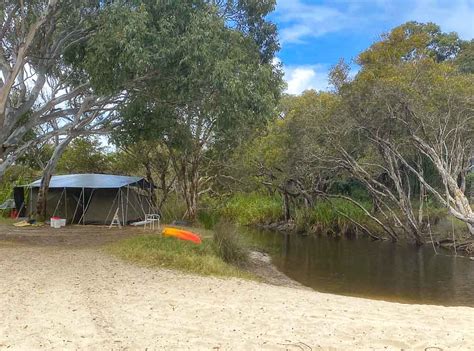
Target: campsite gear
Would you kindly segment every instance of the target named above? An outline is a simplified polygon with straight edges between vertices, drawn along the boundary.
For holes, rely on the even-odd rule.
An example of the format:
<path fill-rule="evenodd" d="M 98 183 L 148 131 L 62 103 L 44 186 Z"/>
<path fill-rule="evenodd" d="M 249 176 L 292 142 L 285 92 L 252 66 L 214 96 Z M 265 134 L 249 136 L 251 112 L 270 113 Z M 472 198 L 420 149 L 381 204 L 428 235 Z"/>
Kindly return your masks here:
<path fill-rule="evenodd" d="M 52 176 L 48 190 L 46 215 L 51 218 L 56 216 L 66 219 L 68 223 L 95 224 L 109 224 L 114 215 L 114 211 L 118 208 L 118 216 L 121 224 L 144 220 L 145 214 L 154 212 L 150 194 L 154 187 L 141 177 L 136 177 L 101 174 L 72 174 L 70 175 Z M 22 216 L 34 217 L 36 213 L 36 201 L 41 184 L 41 178 L 31 184 L 14 188 L 15 207 L 25 212 Z M 28 198 L 28 203 L 25 203 L 25 198 Z"/>
<path fill-rule="evenodd" d="M 180 226 L 189 226 L 192 224 L 188 221 L 184 220 L 174 220 L 171 224 L 171 225 Z"/>
<path fill-rule="evenodd" d="M 150 229 L 154 230 L 155 228 L 155 222 L 159 223 L 158 224 L 158 230 L 160 227 L 160 215 L 158 214 L 146 214 L 145 216 L 145 220 L 136 222 L 130 223 L 130 225 L 135 226 L 141 226 L 143 225 L 145 230 L 147 227 L 148 224 L 150 228 Z"/>
<path fill-rule="evenodd" d="M 163 230 L 162 234 L 165 236 L 169 236 L 179 238 L 177 239 L 185 240 L 193 242 L 197 244 L 201 244 L 201 238 L 196 234 L 189 231 L 183 230 L 176 228 L 169 227 L 165 227 Z"/>
<path fill-rule="evenodd" d="M 50 226 L 57 229 L 65 226 L 66 224 L 66 219 L 63 219 L 59 217 L 51 217 L 50 222 Z"/>
<path fill-rule="evenodd" d="M 145 216 L 145 220 L 144 229 L 146 229 L 148 224 L 150 229 L 153 230 L 155 230 L 155 225 L 156 221 L 158 225 L 158 230 L 160 227 L 160 215 L 156 214 L 146 214 Z"/>
<path fill-rule="evenodd" d="M 121 229 L 121 224 L 118 213 L 119 209 L 118 207 L 115 213 L 113 218 L 109 227 L 109 229 L 116 225 Z"/>
<path fill-rule="evenodd" d="M 25 220 L 18 222 L 14 223 L 13 226 L 19 227 L 36 226 L 38 227 L 43 225 L 42 221 L 37 223 L 36 220 L 32 219 L 30 220 Z"/>
<path fill-rule="evenodd" d="M 53 228 L 57 229 L 61 228 L 61 224 L 60 220 L 62 220 L 58 217 L 51 217 L 50 220 L 50 226 Z"/>
<path fill-rule="evenodd" d="M 17 227 L 22 227 L 31 226 L 31 225 L 28 221 L 24 220 L 26 221 L 22 221 L 12 224 Z"/>
<path fill-rule="evenodd" d="M 10 213 L 10 218 L 12 219 L 16 219 L 18 216 L 18 211 L 16 209 L 12 209 Z"/>

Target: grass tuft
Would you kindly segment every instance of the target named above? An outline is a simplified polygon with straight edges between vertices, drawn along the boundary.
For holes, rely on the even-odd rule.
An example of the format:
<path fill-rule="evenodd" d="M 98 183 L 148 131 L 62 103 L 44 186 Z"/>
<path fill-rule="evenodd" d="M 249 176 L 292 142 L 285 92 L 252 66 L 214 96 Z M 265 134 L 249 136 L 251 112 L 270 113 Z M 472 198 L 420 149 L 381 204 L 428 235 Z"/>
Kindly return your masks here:
<path fill-rule="evenodd" d="M 248 262 L 248 250 L 244 246 L 236 227 L 230 223 L 221 220 L 215 227 L 215 231 L 213 241 L 216 254 L 226 262 L 238 266 L 242 266 Z"/>

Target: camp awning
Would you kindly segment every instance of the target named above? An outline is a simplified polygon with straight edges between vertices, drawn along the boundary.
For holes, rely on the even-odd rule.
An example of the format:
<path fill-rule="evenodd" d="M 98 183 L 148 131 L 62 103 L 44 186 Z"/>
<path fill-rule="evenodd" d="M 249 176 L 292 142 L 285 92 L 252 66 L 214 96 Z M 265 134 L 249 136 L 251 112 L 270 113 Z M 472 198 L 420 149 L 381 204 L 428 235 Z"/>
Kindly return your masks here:
<path fill-rule="evenodd" d="M 149 188 L 150 186 L 148 182 L 141 177 L 126 176 L 103 174 L 72 174 L 68 175 L 60 175 L 51 177 L 49 188 L 70 188 L 111 189 L 117 189 L 126 186 L 139 186 L 145 188 Z M 37 188 L 41 186 L 41 179 L 39 179 L 26 186 L 28 187 Z"/>

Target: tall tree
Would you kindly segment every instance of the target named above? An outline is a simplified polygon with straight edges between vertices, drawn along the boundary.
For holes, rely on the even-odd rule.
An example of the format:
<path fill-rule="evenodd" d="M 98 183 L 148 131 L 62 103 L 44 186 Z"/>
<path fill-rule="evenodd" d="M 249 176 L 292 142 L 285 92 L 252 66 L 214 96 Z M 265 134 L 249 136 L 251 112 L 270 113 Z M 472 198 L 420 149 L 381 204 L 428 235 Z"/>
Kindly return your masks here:
<path fill-rule="evenodd" d="M 90 132 L 103 128 L 114 115 L 108 112 L 113 104 L 123 99 L 122 92 L 111 95 L 97 95 L 90 83 L 87 75 L 78 74 L 73 57 L 67 54 L 82 45 L 94 34 L 97 16 L 104 10 L 103 2 L 96 0 L 64 1 L 50 0 L 18 1 L 12 0 L 3 2 L 0 6 L 0 73 L 0 177 L 14 162 L 36 144 L 44 142 L 55 136 L 69 134 L 78 134 L 83 130 Z M 36 138 L 28 137 L 31 132 L 35 132 Z"/>
<path fill-rule="evenodd" d="M 203 169 L 207 152 L 216 145 L 229 145 L 240 131 L 248 130 L 264 121 L 271 113 L 279 96 L 281 85 L 281 72 L 270 62 L 277 44 L 272 42 L 276 35 L 264 19 L 267 10 L 272 8 L 274 2 L 227 2 L 219 4 L 211 1 L 178 2 L 174 3 L 145 1 L 140 9 L 142 13 L 143 41 L 138 41 L 133 51 L 140 51 L 148 59 L 145 70 L 154 76 L 148 81 L 146 89 L 134 91 L 126 107 L 122 109 L 123 129 L 117 134 L 128 135 L 128 140 L 159 139 L 166 145 L 186 205 L 188 218 L 195 219 L 199 195 L 208 179 Z"/>
<path fill-rule="evenodd" d="M 384 197 L 398 204 L 405 220 L 399 221 L 402 228 L 411 233 L 417 242 L 423 242 L 423 219 L 421 214 L 423 202 L 421 197 L 418 217 L 412 209 L 410 175 L 414 176 L 419 185 L 421 196 L 427 190 L 456 217 L 466 222 L 472 233 L 472 211 L 465 195 L 465 174 L 469 170 L 473 144 L 472 131 L 474 127 L 472 114 L 473 76 L 469 74 L 461 74 L 456 68 L 457 57 L 463 45 L 456 35 L 441 33 L 436 25 L 409 23 L 396 28 L 360 55 L 359 60 L 362 68 L 354 81 L 341 91 L 346 110 L 345 117 L 354 124 L 349 128 L 369 139 L 373 154 L 378 154 L 379 162 L 365 162 L 366 168 L 346 149 L 344 155 L 347 163 L 353 171 L 358 171 L 360 179 L 367 179 L 367 187 L 382 201 Z M 443 186 L 439 188 L 422 172 L 427 161 L 436 169 Z M 390 187 L 371 176 L 367 168 L 377 167 L 390 178 Z"/>

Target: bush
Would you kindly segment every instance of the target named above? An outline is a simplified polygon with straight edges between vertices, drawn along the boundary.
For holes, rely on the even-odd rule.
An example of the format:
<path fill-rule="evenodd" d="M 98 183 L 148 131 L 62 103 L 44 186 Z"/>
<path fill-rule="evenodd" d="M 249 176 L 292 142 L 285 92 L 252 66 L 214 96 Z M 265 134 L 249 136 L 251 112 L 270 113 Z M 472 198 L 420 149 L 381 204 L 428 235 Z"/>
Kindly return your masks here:
<path fill-rule="evenodd" d="M 218 223 L 219 219 L 219 216 L 217 212 L 210 210 L 200 210 L 198 213 L 198 220 L 201 225 L 206 229 L 210 230 L 214 228 L 214 226 Z"/>
<path fill-rule="evenodd" d="M 220 221 L 215 227 L 214 238 L 213 237 L 216 254 L 226 262 L 234 265 L 241 266 L 248 261 L 248 252 L 242 242 L 236 227 L 233 225 L 224 221 Z"/>
<path fill-rule="evenodd" d="M 266 196 L 259 194 L 253 193 L 251 194 L 238 194 L 233 196 L 224 206 L 221 210 L 222 217 L 242 225 L 248 225 L 275 222 L 281 218 L 282 210 L 282 202 L 280 198 Z"/>

